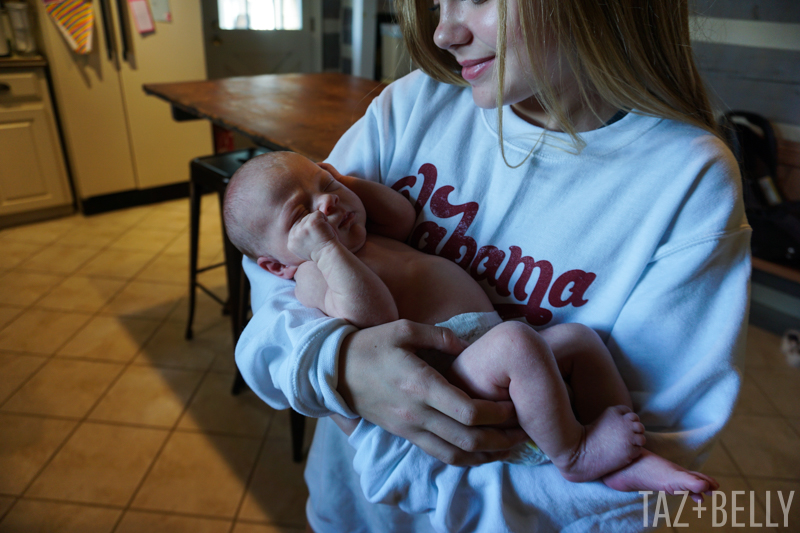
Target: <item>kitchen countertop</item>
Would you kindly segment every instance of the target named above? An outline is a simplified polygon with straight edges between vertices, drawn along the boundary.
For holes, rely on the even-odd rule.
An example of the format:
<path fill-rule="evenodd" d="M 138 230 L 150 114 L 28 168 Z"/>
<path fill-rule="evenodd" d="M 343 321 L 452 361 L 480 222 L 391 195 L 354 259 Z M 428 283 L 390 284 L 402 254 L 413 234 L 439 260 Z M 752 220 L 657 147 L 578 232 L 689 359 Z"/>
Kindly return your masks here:
<path fill-rule="evenodd" d="M 0 69 L 12 68 L 47 67 L 47 61 L 45 57 L 37 54 L 35 55 L 22 56 L 20 55 L 14 55 L 7 57 L 0 57 Z"/>

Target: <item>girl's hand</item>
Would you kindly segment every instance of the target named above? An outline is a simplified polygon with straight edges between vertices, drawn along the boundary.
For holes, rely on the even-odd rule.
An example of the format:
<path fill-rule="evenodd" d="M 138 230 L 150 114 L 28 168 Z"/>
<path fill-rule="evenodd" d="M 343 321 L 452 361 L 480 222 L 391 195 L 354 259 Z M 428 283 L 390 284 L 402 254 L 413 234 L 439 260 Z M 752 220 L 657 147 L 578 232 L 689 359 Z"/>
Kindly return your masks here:
<path fill-rule="evenodd" d="M 400 320 L 355 332 L 345 338 L 340 351 L 338 391 L 350 407 L 360 416 L 394 434 L 407 439 L 434 457 L 448 464 L 462 466 L 477 465 L 505 458 L 510 448 L 528 438 L 521 429 L 501 429 L 477 426 L 501 425 L 509 422 L 515 415 L 512 403 L 472 399 L 465 393 L 451 384 L 439 373 L 415 355 L 418 349 L 434 349 L 455 356 L 465 348 L 464 344 L 448 329 Z"/>
<path fill-rule="evenodd" d="M 336 423 L 336 424 L 347 436 L 351 435 L 358 425 L 360 419 L 349 419 L 335 413 L 328 416 Z"/>

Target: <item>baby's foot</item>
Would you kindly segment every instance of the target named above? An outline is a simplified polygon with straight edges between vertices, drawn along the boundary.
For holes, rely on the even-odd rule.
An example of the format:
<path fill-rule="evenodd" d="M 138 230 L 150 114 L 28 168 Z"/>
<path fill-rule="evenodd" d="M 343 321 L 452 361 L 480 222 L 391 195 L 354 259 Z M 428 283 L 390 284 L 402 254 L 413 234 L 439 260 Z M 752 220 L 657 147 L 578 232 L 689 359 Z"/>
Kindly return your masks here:
<path fill-rule="evenodd" d="M 552 459 L 565 479 L 575 482 L 590 481 L 628 465 L 641 454 L 645 442 L 644 427 L 639 421 L 639 417 L 625 405 L 608 407 L 593 423 L 586 426 L 583 439 L 578 448 L 571 453 L 565 454 L 563 459 Z"/>
<path fill-rule="evenodd" d="M 702 502 L 702 494 L 718 489 L 719 485 L 714 478 L 697 472 L 689 471 L 643 448 L 641 456 L 629 465 L 607 475 L 602 478 L 603 483 L 612 488 L 619 491 L 638 491 L 642 490 L 663 491 L 673 495 L 676 491 L 689 491 L 693 500 Z"/>

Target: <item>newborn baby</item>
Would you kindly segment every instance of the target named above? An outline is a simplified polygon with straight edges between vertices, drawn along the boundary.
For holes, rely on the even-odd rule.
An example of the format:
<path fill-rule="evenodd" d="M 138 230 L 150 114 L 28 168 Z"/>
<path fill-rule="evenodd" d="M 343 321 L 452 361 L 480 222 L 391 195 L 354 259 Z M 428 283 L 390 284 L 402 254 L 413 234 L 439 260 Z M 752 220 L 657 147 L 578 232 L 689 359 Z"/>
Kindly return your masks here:
<path fill-rule="evenodd" d="M 482 288 L 459 265 L 438 256 L 425 254 L 404 244 L 416 219 L 414 208 L 403 196 L 385 185 L 340 174 L 334 167 L 288 152 L 273 152 L 251 159 L 236 172 L 227 189 L 224 208 L 225 228 L 232 243 L 261 267 L 280 278 L 296 280 L 296 297 L 304 305 L 365 328 L 401 319 L 447 327 L 469 344 L 459 356 L 437 366 L 449 381 L 475 398 L 513 401 L 521 426 L 539 448 L 568 481 L 581 482 L 599 479 L 615 490 L 689 491 L 695 499 L 719 486 L 712 477 L 687 470 L 643 448 L 645 442 L 644 427 L 632 409 L 631 398 L 604 344 L 593 330 L 579 324 L 559 324 L 538 333 L 522 322 L 502 322 Z M 358 422 L 335 416 L 338 425 L 349 434 Z"/>

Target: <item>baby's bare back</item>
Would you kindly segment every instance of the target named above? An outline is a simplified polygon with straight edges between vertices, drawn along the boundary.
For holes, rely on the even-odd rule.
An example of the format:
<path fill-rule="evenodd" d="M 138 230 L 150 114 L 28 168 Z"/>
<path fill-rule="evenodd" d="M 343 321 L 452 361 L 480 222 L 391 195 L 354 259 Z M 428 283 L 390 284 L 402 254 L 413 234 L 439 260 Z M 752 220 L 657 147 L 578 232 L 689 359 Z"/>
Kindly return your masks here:
<path fill-rule="evenodd" d="M 376 273 L 387 286 L 393 296 L 398 309 L 399 317 L 421 323 L 432 324 L 443 322 L 456 315 L 469 312 L 493 312 L 492 304 L 477 282 L 470 277 L 468 273 L 451 261 L 438 256 L 426 254 L 397 241 L 374 235 L 368 235 L 365 245 L 356 254 L 368 267 Z"/>

